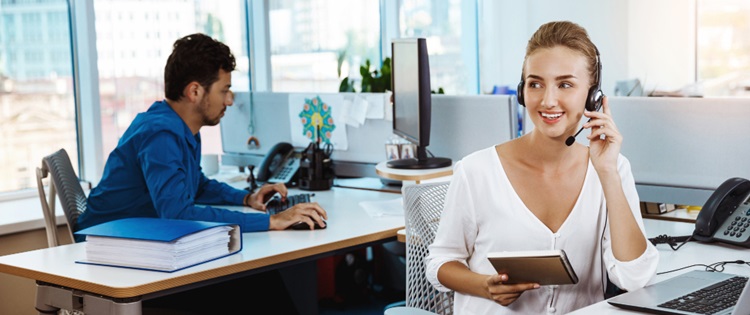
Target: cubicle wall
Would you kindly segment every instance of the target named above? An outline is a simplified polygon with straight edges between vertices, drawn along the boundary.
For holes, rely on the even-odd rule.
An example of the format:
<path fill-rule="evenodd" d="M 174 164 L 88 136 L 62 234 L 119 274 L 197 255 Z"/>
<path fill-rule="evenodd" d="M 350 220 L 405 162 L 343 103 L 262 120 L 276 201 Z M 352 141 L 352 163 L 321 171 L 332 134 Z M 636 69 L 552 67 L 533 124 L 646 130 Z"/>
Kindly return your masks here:
<path fill-rule="evenodd" d="M 432 117 L 431 140 L 428 150 L 436 156 L 448 157 L 456 161 L 473 151 L 510 140 L 517 129 L 515 106 L 511 106 L 511 97 L 494 95 L 478 96 L 456 96 L 434 95 L 432 101 Z M 242 166 L 253 164 L 257 165 L 270 148 L 277 142 L 291 142 L 289 111 L 289 93 L 237 93 L 234 106 L 229 107 L 221 123 L 222 145 L 225 153 L 222 157 L 222 164 Z M 342 124 L 347 130 L 348 146 L 346 150 L 334 150 L 333 157 L 337 174 L 349 176 L 376 176 L 374 165 L 386 159 L 385 144 L 392 135 L 392 121 L 388 119 L 367 119 L 363 125 L 356 127 Z M 260 146 L 254 147 L 247 144 L 252 131 L 253 136 L 258 139 Z M 318 93 L 308 93 L 312 95 L 327 95 Z"/>
<path fill-rule="evenodd" d="M 750 115 L 750 100 L 737 98 L 684 98 L 608 97 L 614 121 L 624 138 L 621 152 L 630 161 L 640 197 L 642 201 L 697 205 L 703 205 L 715 188 L 728 178 L 735 177 L 750 178 L 750 163 L 747 158 L 750 154 L 747 138 L 750 133 L 750 125 L 747 120 Z M 586 129 L 576 140 L 588 146 L 588 140 L 584 137 L 590 133 Z M 528 119 L 524 119 L 525 129 L 528 133 L 534 127 Z"/>
<path fill-rule="evenodd" d="M 727 179 L 733 177 L 750 178 L 750 163 L 747 158 L 750 154 L 750 147 L 747 140 L 750 129 L 747 119 L 750 115 L 750 99 L 657 98 L 610 98 L 613 118 L 624 137 L 622 152 L 631 162 L 636 181 L 641 187 L 638 192 L 645 201 L 703 205 L 715 188 Z"/>

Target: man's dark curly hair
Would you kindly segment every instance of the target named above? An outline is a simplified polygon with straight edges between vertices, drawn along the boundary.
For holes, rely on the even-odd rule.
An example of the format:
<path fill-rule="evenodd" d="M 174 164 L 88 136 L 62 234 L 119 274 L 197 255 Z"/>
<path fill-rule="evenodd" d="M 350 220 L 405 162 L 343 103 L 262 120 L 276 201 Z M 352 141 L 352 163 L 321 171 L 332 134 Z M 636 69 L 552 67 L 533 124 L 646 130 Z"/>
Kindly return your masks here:
<path fill-rule="evenodd" d="M 174 43 L 172 52 L 167 61 L 164 71 L 165 97 L 171 100 L 180 100 L 184 89 L 190 82 L 196 81 L 208 91 L 211 85 L 218 80 L 219 69 L 229 72 L 234 71 L 236 64 L 235 59 L 228 46 L 204 34 L 196 33 L 179 39 Z"/>

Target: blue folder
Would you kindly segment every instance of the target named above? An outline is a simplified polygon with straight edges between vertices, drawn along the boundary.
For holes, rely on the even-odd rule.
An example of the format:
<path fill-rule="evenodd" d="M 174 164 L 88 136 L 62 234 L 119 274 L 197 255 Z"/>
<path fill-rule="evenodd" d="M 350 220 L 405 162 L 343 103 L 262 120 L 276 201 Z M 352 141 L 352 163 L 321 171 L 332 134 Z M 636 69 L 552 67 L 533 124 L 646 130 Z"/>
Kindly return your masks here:
<path fill-rule="evenodd" d="M 228 226 L 232 229 L 229 233 L 230 239 L 228 246 L 228 253 L 213 257 L 191 265 L 172 269 L 149 268 L 148 266 L 134 266 L 126 263 L 93 261 L 86 259 L 75 261 L 79 263 L 119 267 L 135 269 L 150 270 L 166 272 L 172 272 L 183 269 L 237 253 L 242 249 L 242 237 L 239 225 L 228 223 L 170 219 L 139 217 L 141 218 L 128 218 L 111 221 L 87 228 L 75 233 L 77 235 L 107 237 L 116 239 L 145 241 L 161 243 L 173 243 L 186 236 L 209 229 L 221 226 Z"/>

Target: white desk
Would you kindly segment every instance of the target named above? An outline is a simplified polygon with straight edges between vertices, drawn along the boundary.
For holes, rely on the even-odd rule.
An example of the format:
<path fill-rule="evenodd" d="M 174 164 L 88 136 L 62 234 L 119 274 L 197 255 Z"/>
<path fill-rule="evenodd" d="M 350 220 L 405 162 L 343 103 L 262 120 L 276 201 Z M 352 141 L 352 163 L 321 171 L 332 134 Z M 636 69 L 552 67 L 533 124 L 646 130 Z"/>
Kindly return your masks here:
<path fill-rule="evenodd" d="M 80 264 L 74 262 L 85 257 L 85 244 L 79 243 L 32 251 L 0 257 L 0 272 L 37 280 L 37 308 L 44 310 L 79 307 L 87 314 L 100 314 L 106 311 L 112 314 L 141 314 L 141 301 L 156 297 L 295 263 L 309 261 L 344 250 L 396 239 L 396 231 L 404 228 L 404 217 L 371 218 L 359 205 L 360 201 L 391 199 L 394 194 L 372 191 L 341 188 L 334 188 L 329 191 L 315 192 L 315 200 L 328 211 L 327 229 L 311 231 L 279 231 L 243 233 L 243 251 L 233 255 L 172 273 L 166 273 Z M 300 193 L 292 188 L 289 193 Z"/>
<path fill-rule="evenodd" d="M 667 271 L 694 264 L 711 264 L 715 262 L 742 259 L 747 260 L 750 255 L 750 249 L 716 243 L 707 244 L 695 242 L 690 242 L 681 247 L 678 251 L 674 251 L 666 244 L 657 245 L 660 255 L 660 259 L 657 272 Z M 648 237 L 653 237 L 663 234 L 674 236 L 691 235 L 695 224 L 688 223 L 648 219 L 643 219 Z M 644 313 L 620 309 L 603 301 L 571 313 L 580 315 L 587 314 L 642 314 Z M 750 268 L 745 265 L 727 264 L 724 272 L 743 275 L 750 275 Z M 704 270 L 703 267 L 693 267 L 666 274 L 656 276 L 653 282 L 658 282 L 692 270 Z"/>

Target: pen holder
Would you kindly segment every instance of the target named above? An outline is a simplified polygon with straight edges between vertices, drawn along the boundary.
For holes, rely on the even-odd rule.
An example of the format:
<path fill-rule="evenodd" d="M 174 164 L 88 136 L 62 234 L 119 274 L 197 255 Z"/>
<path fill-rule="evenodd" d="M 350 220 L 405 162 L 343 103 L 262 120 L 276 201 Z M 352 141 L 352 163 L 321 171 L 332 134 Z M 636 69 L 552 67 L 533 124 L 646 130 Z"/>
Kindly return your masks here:
<path fill-rule="evenodd" d="M 332 166 L 331 156 L 312 142 L 302 154 L 302 158 L 300 162 L 299 177 L 299 188 L 305 190 L 316 191 L 323 190 L 327 190 L 331 188 L 333 184 L 334 172 Z"/>

